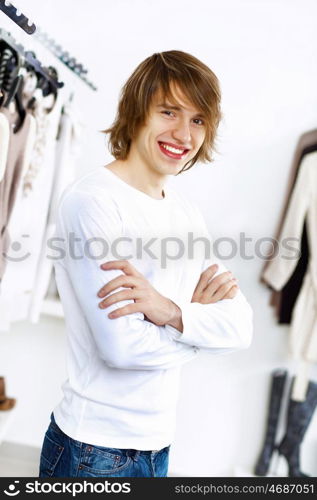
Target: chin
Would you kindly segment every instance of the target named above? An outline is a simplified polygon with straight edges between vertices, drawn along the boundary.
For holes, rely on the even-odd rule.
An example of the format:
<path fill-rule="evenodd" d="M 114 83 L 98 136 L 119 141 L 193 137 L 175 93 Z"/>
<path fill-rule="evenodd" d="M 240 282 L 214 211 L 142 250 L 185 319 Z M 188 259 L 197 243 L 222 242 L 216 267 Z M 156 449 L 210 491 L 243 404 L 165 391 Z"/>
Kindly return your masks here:
<path fill-rule="evenodd" d="M 167 175 L 176 175 L 186 164 L 189 160 L 185 162 L 180 163 L 177 161 L 170 161 L 172 162 L 167 161 L 163 161 L 163 163 L 161 159 L 156 162 L 156 166 L 153 168 L 158 172 Z"/>
<path fill-rule="evenodd" d="M 166 174 L 167 175 L 175 175 L 180 171 L 181 171 L 184 166 L 185 165 L 179 166 L 181 165 L 166 165 L 168 166 L 164 166 L 161 170 L 161 172 Z"/>

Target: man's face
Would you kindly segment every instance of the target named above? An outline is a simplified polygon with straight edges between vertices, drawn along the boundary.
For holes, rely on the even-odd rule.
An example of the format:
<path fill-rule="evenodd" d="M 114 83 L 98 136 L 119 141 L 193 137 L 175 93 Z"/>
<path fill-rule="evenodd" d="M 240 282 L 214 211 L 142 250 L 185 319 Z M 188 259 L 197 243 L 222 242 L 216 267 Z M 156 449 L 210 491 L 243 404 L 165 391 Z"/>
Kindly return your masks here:
<path fill-rule="evenodd" d="M 185 164 L 195 156 L 202 145 L 206 134 L 205 120 L 201 113 L 188 100 L 179 87 L 171 85 L 172 94 L 178 105 L 172 103 L 158 91 L 153 97 L 146 124 L 140 128 L 138 135 L 131 145 L 131 158 L 136 154 L 136 159 L 141 160 L 146 167 L 163 175 L 175 175 L 183 168 Z"/>

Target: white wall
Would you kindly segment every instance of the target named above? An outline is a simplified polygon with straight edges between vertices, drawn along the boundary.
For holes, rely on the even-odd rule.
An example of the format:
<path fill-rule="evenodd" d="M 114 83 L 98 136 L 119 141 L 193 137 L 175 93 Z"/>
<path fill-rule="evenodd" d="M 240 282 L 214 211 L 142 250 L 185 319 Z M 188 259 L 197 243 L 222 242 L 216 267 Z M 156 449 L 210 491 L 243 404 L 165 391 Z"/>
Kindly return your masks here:
<path fill-rule="evenodd" d="M 94 93 L 72 77 L 67 69 L 60 76 L 71 87 L 75 85 L 77 102 L 88 130 L 78 168 L 79 173 L 111 160 L 104 146 L 104 138 L 97 131 L 112 123 L 120 87 L 138 63 L 153 52 L 174 49 L 188 51 L 208 64 L 219 77 L 222 86 L 224 120 L 220 128 L 217 157 L 214 164 L 197 166 L 189 172 L 171 180 L 172 184 L 200 204 L 213 237 L 230 236 L 238 241 L 240 232 L 253 239 L 248 249 L 250 255 L 257 238 L 274 235 L 285 194 L 292 156 L 299 135 L 317 125 L 317 96 L 316 35 L 317 3 L 313 0 L 160 0 L 107 0 L 67 0 L 19 0 L 19 7 L 89 68 L 89 77 L 98 85 L 99 93 Z M 293 367 L 287 353 L 288 326 L 277 326 L 268 303 L 270 293 L 258 280 L 263 261 L 259 258 L 244 260 L 238 256 L 225 263 L 238 278 L 242 289 L 254 309 L 255 333 L 252 347 L 247 351 L 224 357 L 211 357 L 204 353 L 183 368 L 176 437 L 171 452 L 170 469 L 180 475 L 203 476 L 232 475 L 236 464 L 251 470 L 259 451 L 264 430 L 270 373 L 275 367 Z M 8 334 L 0 334 L 0 371 L 7 376 L 8 394 L 18 398 L 17 413 L 7 439 L 40 446 L 51 410 L 60 398 L 60 386 L 65 376 L 65 333 L 63 320 L 44 318 L 37 326 L 20 321 Z M 317 475 L 317 416 L 315 416 L 303 448 L 303 468 L 312 475 Z M 0 26 L 8 27 L 26 46 L 32 41 L 0 13 Z M 316 379 L 316 368 L 312 375 Z"/>

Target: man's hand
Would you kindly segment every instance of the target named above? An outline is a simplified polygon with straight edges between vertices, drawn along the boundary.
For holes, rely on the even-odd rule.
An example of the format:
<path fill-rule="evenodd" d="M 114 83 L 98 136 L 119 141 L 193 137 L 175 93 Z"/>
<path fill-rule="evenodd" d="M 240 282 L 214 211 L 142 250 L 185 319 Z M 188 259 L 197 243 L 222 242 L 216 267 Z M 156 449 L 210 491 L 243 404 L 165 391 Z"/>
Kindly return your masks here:
<path fill-rule="evenodd" d="M 147 319 L 158 326 L 162 326 L 166 324 L 171 324 L 178 321 L 181 314 L 179 307 L 169 299 L 161 295 L 148 281 L 142 274 L 135 269 L 129 261 L 123 260 L 105 262 L 100 266 L 102 270 L 119 269 L 126 273 L 110 281 L 98 291 L 98 297 L 107 297 L 99 303 L 99 307 L 105 308 L 115 303 L 125 300 L 134 300 L 134 302 L 118 309 L 109 314 L 109 318 L 116 318 L 137 312 L 143 313 Z M 107 295 L 120 287 L 128 289 Z"/>
<path fill-rule="evenodd" d="M 202 304 L 208 304 L 217 302 L 223 299 L 234 298 L 238 290 L 237 281 L 230 271 L 219 274 L 216 278 L 212 278 L 217 271 L 218 267 L 217 263 L 210 266 L 202 273 L 194 291 L 191 302 L 198 302 Z"/>

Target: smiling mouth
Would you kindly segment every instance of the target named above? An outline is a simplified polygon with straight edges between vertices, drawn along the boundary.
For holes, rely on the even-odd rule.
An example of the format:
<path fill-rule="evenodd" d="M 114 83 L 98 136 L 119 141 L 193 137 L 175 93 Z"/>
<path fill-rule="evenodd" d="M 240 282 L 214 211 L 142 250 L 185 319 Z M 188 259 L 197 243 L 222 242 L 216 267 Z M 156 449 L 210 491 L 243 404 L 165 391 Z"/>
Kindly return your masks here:
<path fill-rule="evenodd" d="M 167 156 L 174 159 L 182 159 L 186 156 L 189 151 L 189 149 L 187 149 L 179 147 L 172 146 L 166 143 L 159 141 L 158 142 L 161 151 Z"/>

